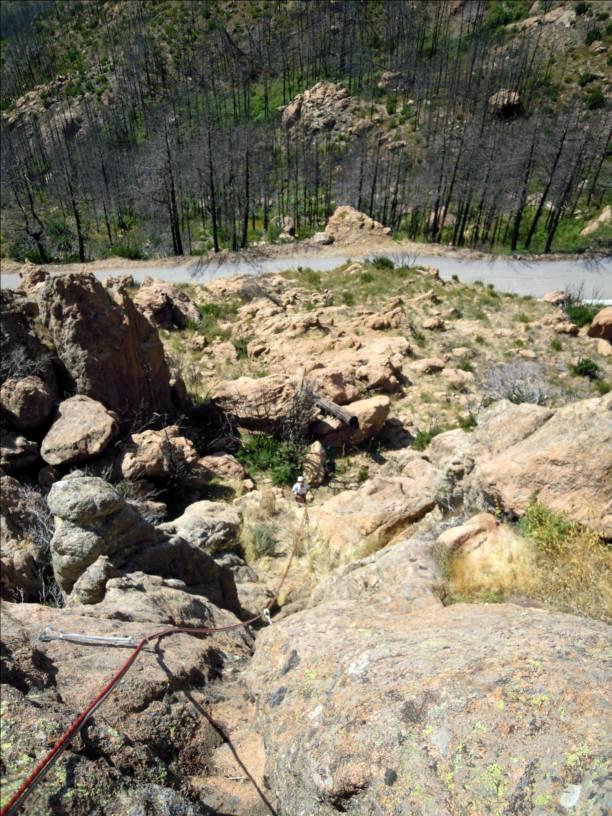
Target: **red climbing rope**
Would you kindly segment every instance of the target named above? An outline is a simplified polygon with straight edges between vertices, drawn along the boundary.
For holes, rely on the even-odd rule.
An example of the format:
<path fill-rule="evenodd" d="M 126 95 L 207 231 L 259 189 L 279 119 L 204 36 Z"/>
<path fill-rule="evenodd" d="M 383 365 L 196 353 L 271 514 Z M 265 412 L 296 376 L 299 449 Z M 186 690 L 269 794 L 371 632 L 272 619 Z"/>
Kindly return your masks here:
<path fill-rule="evenodd" d="M 271 608 L 277 600 L 290 568 L 294 556 L 297 551 L 307 519 L 307 508 L 304 506 L 304 513 L 283 573 L 274 594 L 262 612 L 242 622 L 221 627 L 169 627 L 146 636 L 140 640 L 129 657 L 82 713 L 77 718 L 59 740 L 34 769 L 0 812 L 0 816 L 14 816 L 30 794 L 44 779 L 49 771 L 67 748 L 72 740 L 113 691 L 135 662 L 144 647 L 150 642 L 173 634 L 184 633 L 195 635 L 212 634 L 233 630 L 249 625 L 262 618 L 267 619 Z"/>

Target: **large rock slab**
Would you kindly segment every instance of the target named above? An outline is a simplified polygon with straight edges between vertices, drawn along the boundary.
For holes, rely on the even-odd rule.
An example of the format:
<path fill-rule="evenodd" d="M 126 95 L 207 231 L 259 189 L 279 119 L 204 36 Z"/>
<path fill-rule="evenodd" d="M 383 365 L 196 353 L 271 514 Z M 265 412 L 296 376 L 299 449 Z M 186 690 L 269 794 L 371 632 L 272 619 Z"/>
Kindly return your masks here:
<path fill-rule="evenodd" d="M 108 411 L 103 404 L 84 395 L 77 395 L 62 402 L 58 408 L 58 416 L 44 438 L 41 447 L 41 456 L 49 465 L 65 465 L 88 460 L 102 453 L 113 439 L 118 435 L 119 427 L 115 416 Z"/>
<path fill-rule="evenodd" d="M 14 290 L 0 289 L 0 380 L 4 381 L 8 379 L 18 380 L 31 375 L 40 376 L 55 393 L 56 387 L 56 380 L 50 351 L 41 341 L 35 330 L 35 319 L 38 314 L 38 307 L 35 303 Z"/>
<path fill-rule="evenodd" d="M 159 525 L 158 529 L 172 535 L 178 535 L 189 543 L 211 554 L 232 550 L 239 549 L 238 537 L 241 524 L 241 515 L 235 508 L 225 503 L 208 501 L 199 501 L 188 506 L 182 515 L 172 521 Z"/>
<path fill-rule="evenodd" d="M 51 541 L 52 564 L 57 583 L 66 596 L 76 593 L 71 602 L 97 604 L 104 599 L 107 585 L 117 574 L 138 571 L 180 581 L 193 592 L 205 596 L 218 606 L 241 611 L 231 570 L 217 564 L 203 549 L 181 537 L 175 529 L 155 528 L 141 517 L 137 510 L 124 499 L 112 485 L 97 477 L 79 477 L 63 480 L 53 485 L 48 497 L 49 508 L 55 517 L 55 532 Z"/>
<path fill-rule="evenodd" d="M 402 465 L 383 468 L 378 476 L 365 482 L 359 489 L 343 491 L 310 512 L 320 537 L 332 551 L 344 561 L 363 553 L 363 549 L 380 548 L 435 507 L 439 472 L 422 457 L 411 455 Z"/>
<path fill-rule="evenodd" d="M 340 599 L 295 614 L 261 632 L 247 678 L 258 705 L 258 726 L 267 748 L 266 774 L 284 816 L 328 816 L 343 811 L 358 816 L 452 816 L 471 813 L 543 814 L 550 812 L 587 812 L 600 816 L 608 812 L 603 778 L 607 752 L 605 650 L 610 641 L 606 624 L 512 605 L 459 605 L 443 608 L 430 605 L 406 614 L 405 608 Z"/>
<path fill-rule="evenodd" d="M 94 398 L 121 415 L 138 415 L 141 419 L 149 417 L 152 413 L 171 414 L 173 410 L 169 386 L 170 374 L 158 332 L 136 308 L 123 289 L 107 289 L 89 272 L 54 275 L 44 283 L 39 293 L 41 316 L 51 335 L 59 357 L 65 368 L 69 386 L 74 392 Z"/>
<path fill-rule="evenodd" d="M 154 528 L 142 519 L 135 509 L 128 504 L 112 485 L 97 477 L 81 477 L 55 482 L 48 495 L 48 505 L 55 518 L 55 531 L 51 543 L 52 561 L 56 581 L 64 593 L 69 594 L 76 580 L 101 556 L 109 556 L 117 566 L 124 564 L 130 555 L 144 547 L 152 545 L 155 537 Z"/>
<path fill-rule="evenodd" d="M 169 426 L 160 430 L 148 430 L 130 435 L 121 449 L 116 461 L 116 468 L 124 479 L 162 479 L 196 467 L 198 456 L 193 443 L 181 434 L 178 426 Z"/>
<path fill-rule="evenodd" d="M 569 404 L 559 409 L 546 421 L 520 441 L 503 445 L 504 434 L 499 433 L 497 444 L 485 454 L 475 451 L 476 466 L 469 477 L 468 489 L 475 496 L 484 495 L 492 506 L 498 506 L 511 514 L 522 515 L 533 495 L 550 508 L 565 512 L 573 518 L 600 531 L 608 537 L 612 537 L 612 394 L 602 397 Z"/>
<path fill-rule="evenodd" d="M 216 680 L 243 664 L 251 652 L 252 636 L 242 627 L 210 637 L 195 637 L 188 634 L 176 634 L 143 651 L 118 688 L 91 719 L 81 739 L 76 739 L 58 765 L 30 797 L 25 811 L 32 814 L 65 813 L 74 816 L 119 816 L 145 813 L 151 816 L 197 816 L 211 812 L 206 803 L 209 792 L 206 786 L 192 787 L 189 779 L 209 765 L 214 752 L 225 740 L 206 715 L 217 696 Z M 179 622 L 209 626 L 230 626 L 238 623 L 235 616 L 175 586 L 134 573 L 121 581 L 115 578 L 107 603 L 94 606 L 58 609 L 31 604 L 2 604 L 2 740 L 3 762 L 0 770 L 3 800 L 13 793 L 35 764 L 107 682 L 130 653 L 124 648 L 85 645 L 56 640 L 43 642 L 37 638 L 46 627 L 64 631 L 139 638 Z"/>
<path fill-rule="evenodd" d="M 279 424 L 288 421 L 293 414 L 296 404 L 296 396 L 299 392 L 298 384 L 291 376 L 274 374 L 263 378 L 241 377 L 237 379 L 218 383 L 212 391 L 212 397 L 215 403 L 242 427 L 248 430 L 267 431 L 277 429 Z M 308 421 L 308 413 L 303 420 Z"/>

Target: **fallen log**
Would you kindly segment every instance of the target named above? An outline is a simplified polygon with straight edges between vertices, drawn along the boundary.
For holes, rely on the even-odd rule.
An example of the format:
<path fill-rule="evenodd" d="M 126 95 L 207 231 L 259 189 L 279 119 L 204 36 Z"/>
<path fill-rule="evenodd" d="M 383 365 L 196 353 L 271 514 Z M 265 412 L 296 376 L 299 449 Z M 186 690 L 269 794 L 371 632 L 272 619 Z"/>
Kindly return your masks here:
<path fill-rule="evenodd" d="M 348 426 L 355 429 L 359 428 L 359 421 L 357 416 L 346 411 L 335 403 L 331 401 L 318 396 L 314 394 L 314 404 L 324 413 L 335 417 Z"/>

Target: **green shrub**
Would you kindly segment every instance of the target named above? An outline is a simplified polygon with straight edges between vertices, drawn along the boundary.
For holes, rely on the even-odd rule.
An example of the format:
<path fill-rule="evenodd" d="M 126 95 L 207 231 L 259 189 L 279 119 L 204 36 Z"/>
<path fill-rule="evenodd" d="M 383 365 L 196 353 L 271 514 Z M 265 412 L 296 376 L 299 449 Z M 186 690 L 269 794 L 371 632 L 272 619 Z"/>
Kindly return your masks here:
<path fill-rule="evenodd" d="M 585 100 L 586 107 L 590 110 L 594 110 L 602 108 L 605 106 L 606 99 L 601 88 L 597 86 L 586 95 Z"/>
<path fill-rule="evenodd" d="M 347 290 L 343 292 L 341 296 L 343 304 L 347 306 L 351 307 L 355 305 L 355 297 L 353 293 Z"/>
<path fill-rule="evenodd" d="M 557 338 L 553 338 L 550 343 L 550 347 L 552 351 L 557 351 L 557 352 L 562 350 L 562 345 L 561 341 Z"/>
<path fill-rule="evenodd" d="M 364 271 L 360 276 L 360 278 L 361 282 L 366 283 L 372 283 L 375 279 L 372 273 L 367 271 Z"/>
<path fill-rule="evenodd" d="M 363 466 L 359 468 L 357 475 L 357 482 L 362 483 L 366 481 L 369 477 L 369 470 L 368 466 Z"/>
<path fill-rule="evenodd" d="M 586 45 L 590 45 L 596 41 L 602 40 L 603 38 L 601 30 L 597 27 L 594 27 L 587 30 L 585 38 Z"/>
<path fill-rule="evenodd" d="M 581 0 L 581 2 L 578 2 L 575 7 L 575 12 L 576 16 L 581 16 L 585 14 L 589 11 L 590 7 L 588 3 Z"/>
<path fill-rule="evenodd" d="M 521 533 L 537 546 L 537 569 L 532 579 L 531 593 L 562 609 L 609 620 L 612 615 L 612 584 L 609 580 L 612 563 L 612 552 L 598 534 L 561 513 L 548 508 L 533 498 L 518 525 Z"/>
<path fill-rule="evenodd" d="M 413 447 L 419 450 L 425 450 L 428 446 L 434 437 L 444 432 L 446 428 L 442 426 L 435 425 L 426 431 L 419 431 L 414 438 Z"/>
<path fill-rule="evenodd" d="M 278 239 L 282 231 L 280 226 L 277 223 L 273 222 L 269 224 L 266 235 L 267 239 L 271 243 L 275 243 Z"/>
<path fill-rule="evenodd" d="M 462 415 L 458 417 L 458 421 L 459 427 L 463 430 L 467 432 L 473 430 L 477 425 L 477 420 L 476 415 L 471 412 L 466 415 Z"/>
<path fill-rule="evenodd" d="M 417 329 L 412 329 L 412 337 L 419 347 L 423 347 L 426 343 L 426 338 L 423 332 Z"/>
<path fill-rule="evenodd" d="M 587 71 L 580 74 L 579 78 L 578 83 L 581 87 L 585 86 L 596 79 L 598 77 L 590 72 Z"/>
<path fill-rule="evenodd" d="M 572 366 L 572 373 L 576 376 L 582 376 L 594 380 L 599 379 L 600 375 L 599 365 L 589 358 L 580 358 L 576 364 L 577 365 Z"/>
<path fill-rule="evenodd" d="M 245 526 L 242 536 L 242 541 L 247 561 L 251 562 L 259 558 L 266 556 L 270 557 L 274 555 L 276 551 L 277 541 L 273 528 L 269 525 L 262 523 L 258 523 Z"/>
<path fill-rule="evenodd" d="M 376 269 L 381 270 L 394 270 L 394 262 L 390 258 L 383 256 L 377 256 L 372 258 L 370 262 L 372 266 Z"/>
<path fill-rule="evenodd" d="M 110 255 L 113 256 L 120 257 L 132 260 L 143 260 L 146 256 L 142 247 L 132 241 L 128 241 L 123 243 L 116 243 L 110 251 Z"/>
<path fill-rule="evenodd" d="M 610 392 L 612 389 L 612 385 L 606 381 L 602 380 L 596 380 L 595 386 L 599 394 L 603 396 Z"/>
<path fill-rule="evenodd" d="M 238 359 L 244 359 L 248 357 L 248 345 L 250 338 L 242 338 L 234 339 L 232 342 L 234 346 Z"/>
<path fill-rule="evenodd" d="M 480 335 L 476 335 L 474 339 L 476 343 L 480 345 L 485 345 L 486 341 L 484 337 Z"/>
<path fill-rule="evenodd" d="M 274 485 L 291 484 L 300 472 L 303 459 L 303 450 L 290 442 L 280 440 L 271 436 L 261 434 L 244 438 L 236 455 L 238 459 L 248 470 L 256 472 L 268 472 Z"/>
<path fill-rule="evenodd" d="M 590 324 L 597 313 L 599 312 L 600 308 L 598 305 L 587 304 L 578 302 L 579 303 L 571 303 L 565 307 L 565 312 L 572 322 L 579 327 L 582 327 Z"/>
<path fill-rule="evenodd" d="M 319 288 L 321 285 L 321 272 L 308 268 L 300 270 L 300 282 L 303 282 L 310 286 L 314 288 Z"/>

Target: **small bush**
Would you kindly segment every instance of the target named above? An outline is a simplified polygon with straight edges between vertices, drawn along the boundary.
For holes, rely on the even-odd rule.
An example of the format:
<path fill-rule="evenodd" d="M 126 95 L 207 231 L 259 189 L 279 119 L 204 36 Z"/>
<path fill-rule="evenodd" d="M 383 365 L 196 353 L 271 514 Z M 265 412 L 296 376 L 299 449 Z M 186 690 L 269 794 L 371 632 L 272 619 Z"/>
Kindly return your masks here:
<path fill-rule="evenodd" d="M 361 274 L 360 279 L 362 283 L 371 283 L 374 281 L 374 277 L 372 273 L 367 271 Z"/>
<path fill-rule="evenodd" d="M 291 484 L 300 472 L 303 459 L 303 451 L 298 446 L 286 441 L 280 441 L 273 436 L 261 435 L 248 437 L 243 441 L 236 455 L 238 459 L 249 471 L 258 472 L 268 472 L 274 485 Z"/>
<path fill-rule="evenodd" d="M 447 428 L 436 425 L 425 431 L 419 431 L 416 435 L 412 446 L 418 450 L 424 450 L 427 448 L 434 437 L 444 432 Z"/>
<path fill-rule="evenodd" d="M 603 396 L 610 392 L 612 389 L 612 385 L 606 381 L 600 380 L 595 381 L 595 387 L 600 395 Z"/>
<path fill-rule="evenodd" d="M 476 335 L 474 339 L 476 343 L 480 345 L 484 345 L 486 342 L 484 337 L 480 335 Z"/>
<path fill-rule="evenodd" d="M 597 380 L 600 376 L 600 370 L 598 364 L 589 358 L 580 358 L 576 364 L 570 368 L 575 376 L 585 377 L 592 380 Z"/>
<path fill-rule="evenodd" d="M 579 327 L 582 327 L 590 324 L 599 311 L 601 307 L 597 305 L 574 302 L 566 305 L 565 312 L 570 320 Z"/>
<path fill-rule="evenodd" d="M 562 345 L 561 341 L 557 338 L 553 338 L 550 343 L 550 346 L 551 350 L 556 351 L 558 352 L 562 350 Z"/>
<path fill-rule="evenodd" d="M 343 292 L 341 296 L 343 304 L 347 306 L 351 307 L 355 305 L 355 297 L 353 293 L 347 290 Z"/>
<path fill-rule="evenodd" d="M 369 470 L 368 466 L 361 466 L 357 474 L 357 482 L 362 483 L 366 481 L 369 477 Z"/>
<path fill-rule="evenodd" d="M 578 2 L 575 7 L 575 12 L 576 16 L 581 16 L 585 14 L 589 11 L 590 7 L 588 3 L 581 0 L 581 2 Z"/>
<path fill-rule="evenodd" d="M 390 258 L 383 256 L 377 256 L 372 258 L 370 262 L 372 266 L 376 269 L 381 270 L 394 270 L 394 262 Z"/>
<path fill-rule="evenodd" d="M 591 73 L 587 71 L 580 74 L 579 78 L 578 83 L 581 87 L 585 86 L 596 79 L 596 75 Z"/>
<path fill-rule="evenodd" d="M 300 271 L 300 281 L 314 288 L 319 288 L 321 285 L 321 272 L 308 268 Z"/>
<path fill-rule="evenodd" d="M 470 413 L 466 415 L 462 415 L 458 417 L 458 424 L 461 429 L 468 432 L 474 429 L 477 425 L 477 420 L 476 415 L 470 412 Z"/>
<path fill-rule="evenodd" d="M 605 105 L 606 100 L 602 90 L 600 87 L 596 87 L 586 95 L 585 102 L 587 109 L 592 110 L 602 109 Z"/>
<path fill-rule="evenodd" d="M 243 530 L 242 538 L 242 542 L 247 561 L 251 562 L 265 556 L 271 557 L 275 555 L 277 543 L 272 526 L 262 523 L 256 523 L 251 526 L 247 525 Z"/>
<path fill-rule="evenodd" d="M 594 27 L 587 30 L 585 38 L 586 45 L 590 45 L 596 41 L 602 40 L 603 38 L 601 30 L 597 27 Z"/>
<path fill-rule="evenodd" d="M 545 403 L 548 398 L 547 385 L 542 368 L 538 363 L 524 361 L 517 361 L 492 365 L 484 371 L 481 380 L 481 386 L 486 397 L 491 400 L 507 399 L 514 404 L 529 403 L 541 405 Z"/>
<path fill-rule="evenodd" d="M 423 332 L 417 329 L 413 329 L 411 333 L 414 340 L 419 347 L 423 347 L 426 343 L 426 338 Z"/>
<path fill-rule="evenodd" d="M 248 357 L 248 348 L 249 338 L 240 338 L 232 340 L 238 359 L 244 359 Z"/>
<path fill-rule="evenodd" d="M 131 241 L 127 242 L 114 244 L 110 252 L 111 257 L 112 256 L 120 257 L 132 260 L 140 260 L 145 259 L 146 255 L 142 247 Z"/>
<path fill-rule="evenodd" d="M 517 315 L 516 320 L 519 322 L 527 324 L 530 322 L 530 317 L 526 313 L 522 312 Z"/>

